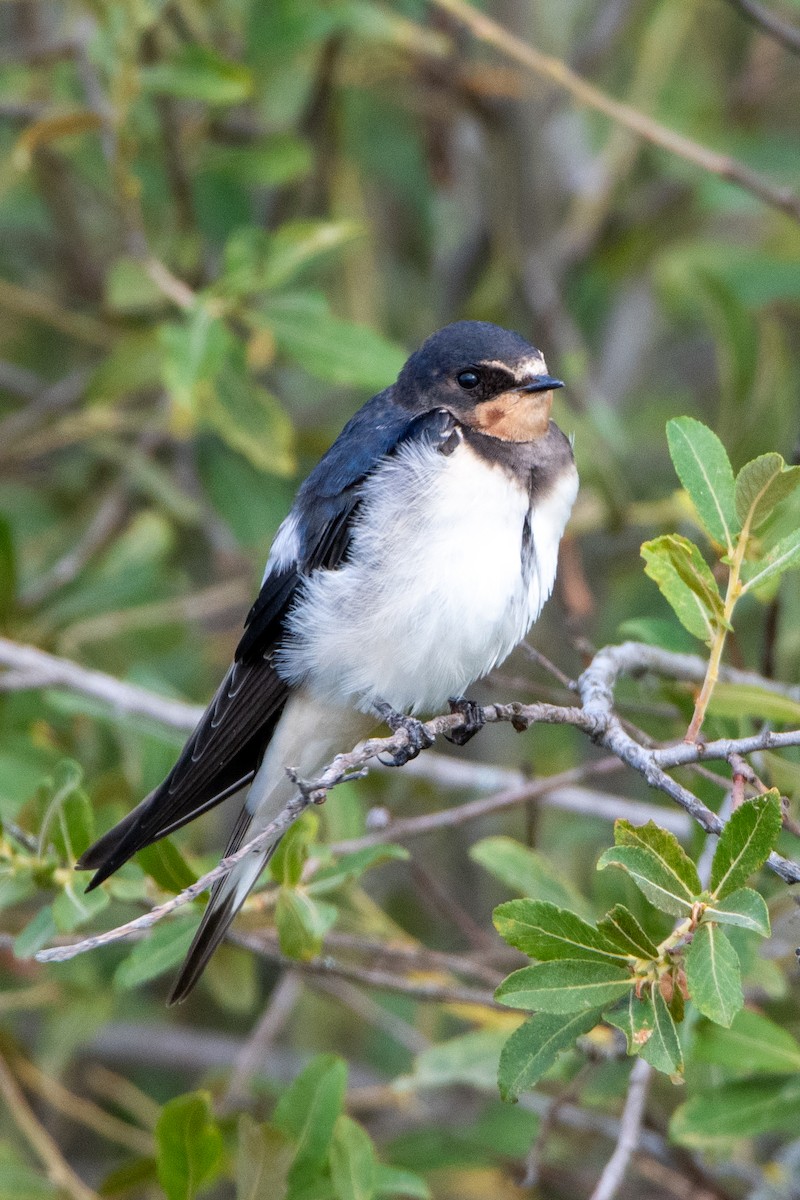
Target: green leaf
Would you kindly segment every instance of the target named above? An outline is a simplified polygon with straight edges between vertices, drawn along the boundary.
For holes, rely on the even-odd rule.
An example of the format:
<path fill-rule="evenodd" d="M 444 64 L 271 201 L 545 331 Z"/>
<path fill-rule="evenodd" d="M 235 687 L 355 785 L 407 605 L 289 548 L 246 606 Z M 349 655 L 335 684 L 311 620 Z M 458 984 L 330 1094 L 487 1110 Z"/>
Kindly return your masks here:
<path fill-rule="evenodd" d="M 42 820 L 39 835 L 40 854 L 48 845 L 53 845 L 59 855 L 73 864 L 94 839 L 94 813 L 88 797 L 80 787 L 83 774 L 79 764 L 68 759 L 63 759 L 56 764 L 51 778 L 46 781 L 45 788 L 47 795 L 46 808 Z"/>
<path fill-rule="evenodd" d="M 631 640 L 657 646 L 678 653 L 693 653 L 696 648 L 691 636 L 687 636 L 687 632 L 684 627 L 669 617 L 640 617 L 623 620 L 617 628 L 617 640 Z"/>
<path fill-rule="evenodd" d="M 223 106 L 242 103 L 250 97 L 253 87 L 253 77 L 248 67 L 224 58 L 211 48 L 194 44 L 185 48 L 181 55 L 170 61 L 139 68 L 138 77 L 143 91 L 148 94 L 165 95 Z"/>
<path fill-rule="evenodd" d="M 137 943 L 129 955 L 118 966 L 114 975 L 114 987 L 122 989 L 133 988 L 158 977 L 176 966 L 186 954 L 197 927 L 197 917 L 182 917 L 159 925 L 143 940 Z"/>
<path fill-rule="evenodd" d="M 598 921 L 597 927 L 609 943 L 627 955 L 644 960 L 654 960 L 658 958 L 658 948 L 629 910 L 619 903 L 611 911 Z"/>
<path fill-rule="evenodd" d="M 609 848 L 599 859 L 597 869 L 602 870 L 609 866 L 615 866 L 625 871 L 648 900 L 662 911 L 678 917 L 685 917 L 690 914 L 695 901 L 694 895 L 654 851 L 648 848 L 622 845 Z"/>
<path fill-rule="evenodd" d="M 687 897 L 692 899 L 699 895 L 702 887 L 696 866 L 683 849 L 674 834 L 658 825 L 653 820 L 642 826 L 635 826 L 626 820 L 618 819 L 614 827 L 616 845 L 646 848 L 658 857 L 664 869 L 674 875 L 675 883 L 684 889 Z"/>
<path fill-rule="evenodd" d="M 260 188 L 275 187 L 304 178 L 310 173 L 314 162 L 312 147 L 308 142 L 295 134 L 283 133 L 265 134 L 261 132 L 256 142 L 249 145 L 222 145 L 205 142 L 203 160 L 198 172 L 214 172 L 224 177 L 226 184 L 233 180 L 247 188 Z M 263 230 L 246 227 L 247 232 L 263 235 Z"/>
<path fill-rule="evenodd" d="M 205 984 L 220 1007 L 232 1013 L 249 1014 L 253 1012 L 260 998 L 260 987 L 257 957 L 249 951 L 224 942 L 213 954 L 204 974 Z"/>
<path fill-rule="evenodd" d="M 561 1015 L 544 1012 L 537 1013 L 517 1029 L 507 1040 L 501 1054 L 498 1075 L 500 1093 L 503 1100 L 515 1103 L 522 1091 L 530 1090 L 554 1064 L 561 1053 L 573 1046 L 577 1038 L 587 1033 L 599 1022 L 602 1009 L 596 1008 L 586 1012 L 580 1012 L 566 1018 Z"/>
<path fill-rule="evenodd" d="M 273 1123 L 298 1143 L 295 1160 L 290 1171 L 290 1183 L 297 1184 L 321 1168 L 327 1157 L 336 1121 L 342 1109 L 347 1083 L 347 1070 L 343 1061 L 331 1055 L 320 1055 L 299 1075 L 279 1100 L 273 1115 Z"/>
<path fill-rule="evenodd" d="M 373 1143 L 363 1127 L 347 1115 L 342 1115 L 337 1118 L 330 1150 L 329 1162 L 332 1180 L 338 1200 L 371 1200 L 375 1193 L 375 1179 L 376 1157 Z"/>
<path fill-rule="evenodd" d="M 327 303 L 314 293 L 299 292 L 271 296 L 262 307 L 261 312 L 282 351 L 311 374 L 323 379 L 327 385 L 342 384 L 377 391 L 394 382 L 406 358 L 406 352 L 371 329 L 333 317 L 328 310 Z"/>
<path fill-rule="evenodd" d="M 336 861 L 316 871 L 306 887 L 308 894 L 315 896 L 325 894 L 338 889 L 344 884 L 360 878 L 365 872 L 382 863 L 390 861 L 407 861 L 410 856 L 407 848 L 389 843 L 366 847 L 362 850 L 343 855 Z"/>
<path fill-rule="evenodd" d="M 560 1014 L 595 1008 L 618 999 L 633 986 L 634 980 L 628 971 L 611 963 L 561 959 L 523 968 L 511 974 L 496 990 L 494 998 L 510 1007 Z"/>
<path fill-rule="evenodd" d="M 86 894 L 78 883 L 77 879 L 66 886 L 54 900 L 52 906 L 53 917 L 59 931 L 63 933 L 70 932 L 87 923 L 106 907 L 110 901 L 109 893 L 101 888 Z"/>
<path fill-rule="evenodd" d="M 732 813 L 721 834 L 713 859 L 711 871 L 711 888 L 716 898 L 723 898 L 742 887 L 750 876 L 759 869 L 774 848 L 781 830 L 782 822 L 779 796 L 773 791 L 744 802 Z"/>
<path fill-rule="evenodd" d="M 427 1088 L 439 1088 L 456 1084 L 467 1084 L 476 1088 L 494 1088 L 496 1084 L 498 1062 L 507 1037 L 507 1030 L 503 1027 L 475 1030 L 433 1044 L 415 1056 L 413 1073 L 406 1085 L 416 1091 Z"/>
<path fill-rule="evenodd" d="M 362 227 L 354 222 L 341 222 L 300 220 L 284 222 L 273 234 L 267 235 L 261 230 L 248 227 L 235 231 L 225 246 L 224 286 L 236 293 L 250 293 L 284 287 L 306 268 L 315 265 L 363 233 Z"/>
<path fill-rule="evenodd" d="M 800 568 L 800 529 L 791 532 L 782 538 L 762 555 L 758 561 L 746 564 L 743 571 L 746 582 L 743 588 L 743 592 L 761 587 L 765 583 L 788 571 Z"/>
<path fill-rule="evenodd" d="M 58 932 L 51 905 L 47 905 L 38 911 L 28 924 L 24 927 L 14 940 L 14 953 L 17 958 L 24 959 L 32 957 L 49 942 L 51 942 Z"/>
<path fill-rule="evenodd" d="M 325 935 L 336 922 L 338 911 L 334 905 L 312 899 L 304 890 L 284 888 L 279 893 L 275 916 L 281 950 L 285 955 L 301 960 L 313 959 L 321 950 Z"/>
<path fill-rule="evenodd" d="M 750 531 L 755 531 L 771 514 L 776 505 L 789 496 L 800 484 L 800 466 L 787 468 L 781 455 L 773 452 L 761 455 L 746 464 L 736 477 L 735 494 L 736 511 L 743 526 L 748 520 Z"/>
<path fill-rule="evenodd" d="M 733 946 L 719 927 L 713 924 L 701 924 L 695 933 L 685 957 L 685 964 L 688 988 L 691 998 L 698 1010 L 710 1019 L 724 1026 L 729 1026 L 744 1003 L 741 984 L 740 964 Z"/>
<path fill-rule="evenodd" d="M 755 890 L 748 888 L 741 888 L 730 894 L 723 900 L 710 904 L 704 914 L 703 918 L 748 929 L 765 937 L 770 936 L 770 924 L 767 906 L 762 896 Z"/>
<path fill-rule="evenodd" d="M 740 528 L 734 497 L 734 476 L 728 456 L 720 440 L 709 428 L 693 418 L 683 416 L 667 422 L 667 438 L 671 457 L 678 477 L 691 498 L 703 525 L 713 539 L 731 551 Z"/>
<path fill-rule="evenodd" d="M 172 407 L 171 417 L 174 430 L 180 436 L 186 436 L 195 430 L 204 405 L 213 405 L 215 383 L 228 359 L 237 349 L 233 336 L 221 320 L 214 316 L 208 306 L 199 303 L 179 321 L 160 325 L 159 338 L 163 352 L 162 380 L 169 394 Z"/>
<path fill-rule="evenodd" d="M 196 882 L 197 876 L 170 838 L 164 838 L 139 851 L 135 859 L 145 872 L 162 890 L 176 894 Z"/>
<path fill-rule="evenodd" d="M 128 315 L 133 313 L 163 308 L 168 302 L 163 292 L 154 281 L 144 264 L 137 259 L 123 254 L 111 264 L 105 282 L 105 302 L 107 307 L 121 313 Z"/>
<path fill-rule="evenodd" d="M 696 637 L 710 643 L 719 627 L 724 624 L 724 606 L 713 574 L 694 543 L 676 534 L 662 536 L 642 544 L 640 553 L 645 560 L 645 572 L 656 584 L 685 628 Z"/>
<path fill-rule="evenodd" d="M 413 1172 L 384 1164 L 378 1163 L 375 1170 L 375 1196 L 398 1196 L 407 1197 L 411 1200 L 431 1200 L 431 1193 L 425 1180 Z"/>
<path fill-rule="evenodd" d="M 241 454 L 258 470 L 288 476 L 295 470 L 294 443 L 294 428 L 282 405 L 272 393 L 249 378 L 243 352 L 237 348 L 222 368 L 213 390 L 203 398 L 202 419 L 204 426 L 213 430 L 235 451 Z"/>
<path fill-rule="evenodd" d="M 248 1114 L 242 1114 L 238 1126 L 238 1150 L 236 1166 L 236 1200 L 262 1200 L 267 1196 L 272 1200 L 285 1200 L 288 1188 L 288 1173 L 294 1157 L 295 1147 L 282 1131 L 270 1124 L 259 1124 Z"/>
<path fill-rule="evenodd" d="M 211 1098 L 208 1092 L 196 1092 L 174 1098 L 164 1106 L 155 1127 L 158 1179 L 169 1200 L 191 1200 L 204 1185 L 210 1181 L 217 1171 L 223 1152 L 222 1137 L 211 1112 Z"/>
<path fill-rule="evenodd" d="M 587 907 L 585 899 L 566 881 L 561 879 L 545 856 L 506 836 L 496 836 L 483 839 L 470 848 L 469 854 L 472 859 L 511 889 L 521 893 L 525 896 L 543 900 L 571 910 L 585 911 Z"/>
<path fill-rule="evenodd" d="M 604 1020 L 625 1032 L 628 1055 L 637 1054 L 657 1070 L 672 1076 L 683 1074 L 683 1056 L 674 1020 L 658 986 L 654 986 L 639 999 L 632 990 L 626 1004 L 606 1015 Z"/>
<path fill-rule="evenodd" d="M 747 1009 L 741 1009 L 728 1029 L 715 1024 L 703 1023 L 698 1028 L 695 1041 L 695 1055 L 698 1060 L 716 1065 L 738 1074 L 771 1073 L 797 1075 L 800 1071 L 800 1043 L 787 1031 L 761 1014 Z"/>
<path fill-rule="evenodd" d="M 0 1143 L 0 1200 L 57 1200 L 65 1194 L 46 1178 L 24 1162 L 10 1145 Z"/>
<path fill-rule="evenodd" d="M 273 479 L 269 488 L 265 488 L 263 474 L 214 435 L 205 434 L 197 439 L 197 468 L 210 501 L 243 545 L 263 549 L 265 553 L 271 536 L 277 529 L 291 498 Z M 247 504 L 242 504 L 242 497 L 247 497 Z"/>
<path fill-rule="evenodd" d="M 795 1133 L 800 1121 L 800 1079 L 795 1075 L 788 1079 L 784 1076 L 766 1076 L 753 1080 L 745 1080 L 719 1085 L 708 1091 L 698 1093 L 674 1112 L 670 1125 L 670 1137 L 679 1143 L 693 1147 L 702 1147 L 721 1139 L 747 1139 L 771 1132 L 786 1131 Z"/>
<path fill-rule="evenodd" d="M 597 929 L 573 913 L 544 901 L 524 899 L 507 902 L 494 909 L 493 920 L 496 928 L 505 941 L 530 956 L 541 960 L 576 959 L 625 962 L 628 956 L 615 950 Z"/>
<path fill-rule="evenodd" d="M 736 718 L 750 716 L 758 717 L 763 720 L 795 723 L 800 720 L 800 702 L 772 691 L 754 685 L 717 682 L 712 693 L 707 710 L 709 715 Z"/>
<path fill-rule="evenodd" d="M 304 866 L 309 856 L 309 847 L 318 835 L 319 819 L 317 813 L 306 811 L 287 831 L 270 861 L 269 867 L 270 875 L 276 882 L 289 887 L 296 887 L 301 881 Z"/>
<path fill-rule="evenodd" d="M 0 864 L 0 909 L 13 906 L 33 896 L 37 890 L 33 875 L 33 868 L 19 863 L 11 865 Z"/>

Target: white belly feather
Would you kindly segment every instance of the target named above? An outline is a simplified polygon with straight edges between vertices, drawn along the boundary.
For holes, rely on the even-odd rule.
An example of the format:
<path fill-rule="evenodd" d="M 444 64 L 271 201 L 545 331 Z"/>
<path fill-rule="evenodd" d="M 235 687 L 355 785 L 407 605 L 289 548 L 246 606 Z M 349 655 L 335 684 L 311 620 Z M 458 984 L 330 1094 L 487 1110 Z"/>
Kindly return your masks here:
<path fill-rule="evenodd" d="M 449 457 L 429 446 L 408 444 L 367 480 L 361 513 L 354 530 L 349 562 L 336 571 L 317 571 L 307 582 L 289 620 L 288 636 L 276 662 L 282 675 L 294 684 L 304 684 L 318 698 L 336 703 L 353 703 L 366 710 L 378 699 L 401 711 L 435 711 L 501 662 L 523 638 L 551 592 L 556 572 L 558 545 L 577 492 L 577 473 L 567 471 L 531 511 L 532 565 L 527 583 L 523 576 L 522 541 L 529 496 L 507 471 L 482 459 L 464 442 Z"/>

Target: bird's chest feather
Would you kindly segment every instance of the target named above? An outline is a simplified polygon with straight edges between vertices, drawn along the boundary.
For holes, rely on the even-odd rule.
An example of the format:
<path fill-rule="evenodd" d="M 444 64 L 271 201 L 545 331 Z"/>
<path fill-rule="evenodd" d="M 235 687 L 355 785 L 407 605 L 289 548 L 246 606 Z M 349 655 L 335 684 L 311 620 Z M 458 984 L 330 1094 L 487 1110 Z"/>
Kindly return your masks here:
<path fill-rule="evenodd" d="M 427 444 L 405 446 L 367 481 L 347 563 L 337 571 L 319 571 L 311 578 L 291 619 L 291 648 L 282 653 L 283 668 L 289 677 L 335 699 L 351 698 L 365 706 L 380 698 L 399 709 L 428 710 L 437 708 L 505 658 L 525 634 L 551 590 L 555 575 L 558 543 L 575 496 L 575 474 L 532 504 L 530 490 L 502 466 L 488 463 L 463 441 L 447 456 Z"/>

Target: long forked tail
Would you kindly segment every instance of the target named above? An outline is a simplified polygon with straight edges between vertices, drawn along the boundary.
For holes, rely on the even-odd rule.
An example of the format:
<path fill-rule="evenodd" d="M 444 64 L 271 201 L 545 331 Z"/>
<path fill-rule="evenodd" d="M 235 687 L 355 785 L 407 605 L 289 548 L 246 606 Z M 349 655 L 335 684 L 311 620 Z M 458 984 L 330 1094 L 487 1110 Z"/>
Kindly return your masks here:
<path fill-rule="evenodd" d="M 286 766 L 295 767 L 301 776 L 312 777 L 337 752 L 350 747 L 371 731 L 376 719 L 351 710 L 320 705 L 302 693 L 295 693 L 284 710 L 263 760 L 249 789 L 245 803 L 226 849 L 226 856 L 234 853 L 264 830 L 282 811 L 296 790 L 286 774 Z M 214 951 L 222 941 L 230 925 L 280 841 L 279 836 L 266 848 L 236 864 L 228 875 L 213 885 L 207 908 L 169 998 L 170 1005 L 183 1001 L 197 982 Z"/>
<path fill-rule="evenodd" d="M 280 836 L 263 851 L 237 864 L 228 874 L 213 885 L 205 912 L 169 997 L 168 1002 L 171 1006 L 184 1000 L 198 981 L 210 958 L 223 939 L 230 925 L 280 841 Z M 245 805 L 242 810 L 227 846 L 225 856 L 233 854 L 257 834 L 252 828 L 253 818 Z"/>

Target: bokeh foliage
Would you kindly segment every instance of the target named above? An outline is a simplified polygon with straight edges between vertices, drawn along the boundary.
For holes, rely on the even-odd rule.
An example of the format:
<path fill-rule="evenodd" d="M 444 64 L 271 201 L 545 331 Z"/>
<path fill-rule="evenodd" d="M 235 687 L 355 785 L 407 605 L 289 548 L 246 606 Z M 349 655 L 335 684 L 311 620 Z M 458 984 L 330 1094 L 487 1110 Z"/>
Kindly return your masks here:
<path fill-rule="evenodd" d="M 708 548 L 695 512 L 675 484 L 664 427 L 683 413 L 714 427 L 737 470 L 761 453 L 796 454 L 800 411 L 800 226 L 746 192 L 621 130 L 473 40 L 452 20 L 417 0 L 85 0 L 7 0 L 0 11 L 0 632 L 164 694 L 203 703 L 226 667 L 271 541 L 296 485 L 361 401 L 392 380 L 409 349 L 440 324 L 463 316 L 497 321 L 529 336 L 564 380 L 557 419 L 574 435 L 582 486 L 559 588 L 532 637 L 572 677 L 582 666 L 573 633 L 601 644 L 625 636 L 694 649 L 641 567 L 639 543 L 679 532 Z M 167 974 L 185 950 L 193 921 L 182 915 L 141 941 L 44 969 L 23 956 L 60 934 L 114 925 L 183 886 L 216 860 L 227 818 L 220 812 L 139 859 L 87 899 L 70 866 L 82 849 L 164 777 L 181 743 L 178 732 L 61 690 L 0 692 L 0 817 L 13 832 L 2 840 L 4 1057 L 71 1164 L 104 1195 L 211 1194 L 323 1196 L 510 1194 L 540 1124 L 542 1092 L 511 1109 L 496 1098 L 497 1059 L 519 1016 L 457 1003 L 430 1005 L 377 991 L 327 990 L 304 974 L 275 1044 L 248 1072 L 252 1117 L 235 1124 L 229 1078 L 280 976 L 276 963 L 229 944 L 217 956 L 195 998 L 176 1014 L 163 1011 Z M 358 858 L 331 855 L 321 844 L 360 837 L 371 805 L 409 816 L 456 799 L 400 772 L 340 788 L 317 818 L 299 825 L 240 927 L 255 933 L 280 913 L 281 949 L 308 960 L 331 929 L 367 942 L 485 954 L 494 904 L 523 895 L 596 918 L 621 900 L 643 921 L 646 901 L 615 872 L 593 870 L 612 837 L 608 823 L 548 810 L 513 814 Z M 799 190 L 799 61 L 722 0 L 517 0 L 486 8 L 509 28 L 656 120 Z M 683 1026 L 686 1089 L 659 1082 L 653 1095 L 666 1167 L 651 1146 L 628 1194 L 672 1195 L 664 1170 L 739 1196 L 797 1168 L 797 1000 L 791 901 L 776 880 L 758 877 L 774 925 L 771 941 L 734 929 L 747 1006 L 728 1030 L 696 1018 Z M 743 597 L 728 644 L 732 661 L 791 682 L 800 678 L 800 590 L 792 574 L 771 595 Z M 599 1036 L 558 1060 L 544 1086 L 596 1118 L 618 1113 L 630 1066 Z M 589 1194 L 609 1146 L 590 1118 L 588 1134 L 546 1125 L 539 1166 L 541 1187 L 567 1197 Z M 550 728 L 521 738 L 495 727 L 461 756 L 551 774 L 590 753 L 570 729 Z M 48 1197 L 71 1189 L 47 1173 L 13 1121 L 2 1118 L 0 1196 Z M 630 717 L 660 739 L 679 738 L 693 707 L 687 689 L 666 683 L 628 692 Z M 550 694 L 552 683 L 520 653 L 480 693 L 524 699 Z M 721 690 L 707 728 L 723 736 L 749 732 L 763 710 Z M 759 769 L 790 800 L 800 797 L 800 757 L 764 755 Z M 323 1132 L 308 1146 L 301 1123 L 315 1096 Z M 770 535 L 789 536 L 800 514 L 788 505 Z M 724 793 L 702 779 L 692 785 L 716 809 Z M 98 1106 L 79 1111 L 52 1081 Z M 618 792 L 645 798 L 643 785 L 626 777 Z M 800 24 L 798 0 L 786 0 L 781 11 Z M 736 1170 L 720 1168 L 735 1145 Z"/>

